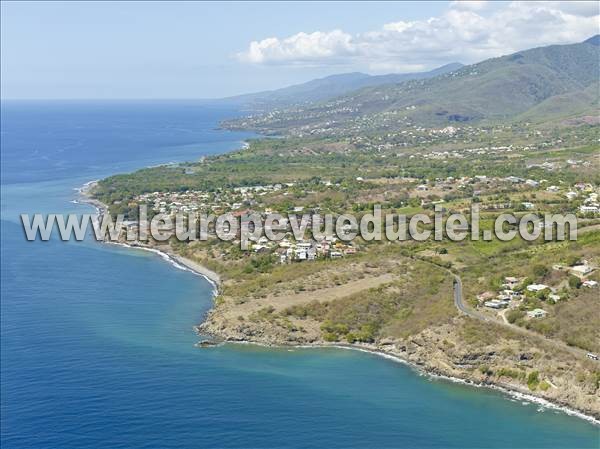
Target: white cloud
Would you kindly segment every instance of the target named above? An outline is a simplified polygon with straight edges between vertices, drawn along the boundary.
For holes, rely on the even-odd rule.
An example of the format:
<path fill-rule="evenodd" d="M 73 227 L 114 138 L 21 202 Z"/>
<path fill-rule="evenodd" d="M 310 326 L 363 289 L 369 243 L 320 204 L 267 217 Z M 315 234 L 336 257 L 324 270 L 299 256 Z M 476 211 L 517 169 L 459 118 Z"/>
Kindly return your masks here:
<path fill-rule="evenodd" d="M 379 72 L 404 68 L 408 71 L 422 70 L 455 61 L 470 63 L 536 46 L 553 44 L 578 42 L 598 33 L 600 22 L 599 4 L 595 2 L 517 2 L 489 5 L 485 2 L 459 2 L 451 2 L 449 7 L 442 15 L 423 20 L 391 22 L 383 25 L 380 29 L 353 35 L 340 30 L 300 33 L 284 38 L 273 37 L 251 42 L 247 50 L 237 55 L 241 61 L 255 64 L 320 65 L 343 64 Z"/>
<path fill-rule="evenodd" d="M 550 1 L 545 1 L 543 2 L 538 2 L 538 5 L 543 5 L 549 8 L 553 8 L 570 14 L 587 17 L 598 16 L 600 13 L 600 4 L 596 1 L 558 1 L 554 2 Z M 598 27 L 600 27 L 599 23 Z"/>
<path fill-rule="evenodd" d="M 301 63 L 352 56 L 356 50 L 352 40 L 352 36 L 339 30 L 329 32 L 314 32 L 309 34 L 302 32 L 282 40 L 275 38 L 269 38 L 259 41 L 251 41 L 248 51 L 240 54 L 240 59 L 253 63 L 277 63 L 282 62 Z"/>
<path fill-rule="evenodd" d="M 450 5 L 452 8 L 469 10 L 478 11 L 483 9 L 488 5 L 488 1 L 480 1 L 469 0 L 465 1 L 452 1 Z"/>

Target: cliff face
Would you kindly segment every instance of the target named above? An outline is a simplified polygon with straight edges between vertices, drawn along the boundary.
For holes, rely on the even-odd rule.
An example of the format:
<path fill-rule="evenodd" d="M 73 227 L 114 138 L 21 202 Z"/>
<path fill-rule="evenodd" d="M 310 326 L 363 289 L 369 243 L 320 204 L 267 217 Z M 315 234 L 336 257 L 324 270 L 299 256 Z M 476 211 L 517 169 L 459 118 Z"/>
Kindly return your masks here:
<path fill-rule="evenodd" d="M 593 361 L 582 360 L 571 354 L 511 332 L 490 323 L 486 330 L 479 322 L 465 317 L 456 317 L 449 323 L 428 328 L 415 335 L 405 338 L 381 338 L 371 343 L 359 343 L 351 346 L 381 352 L 403 359 L 428 373 L 458 378 L 478 384 L 494 385 L 522 393 L 530 394 L 600 419 L 600 394 L 598 370 Z M 319 321 L 308 319 L 287 321 L 284 325 L 275 321 L 241 319 L 239 315 L 235 315 L 235 305 L 225 303 L 216 307 L 198 328 L 198 333 L 207 334 L 226 341 L 241 341 L 274 346 L 287 345 L 332 345 L 336 342 L 327 342 L 322 339 Z"/>

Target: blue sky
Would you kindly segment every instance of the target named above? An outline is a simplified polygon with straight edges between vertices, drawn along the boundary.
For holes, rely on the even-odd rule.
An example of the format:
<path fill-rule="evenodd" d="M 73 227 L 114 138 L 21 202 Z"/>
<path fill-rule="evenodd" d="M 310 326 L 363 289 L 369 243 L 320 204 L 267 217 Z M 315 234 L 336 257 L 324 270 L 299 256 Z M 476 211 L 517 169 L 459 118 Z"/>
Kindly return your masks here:
<path fill-rule="evenodd" d="M 542 4 L 465 2 L 356 2 L 258 3 L 128 2 L 1 2 L 1 98 L 211 98 L 280 87 L 335 73 L 354 71 L 381 73 L 427 70 L 452 61 L 468 63 L 538 45 L 578 41 L 590 36 L 598 27 L 598 3 L 546 2 Z"/>

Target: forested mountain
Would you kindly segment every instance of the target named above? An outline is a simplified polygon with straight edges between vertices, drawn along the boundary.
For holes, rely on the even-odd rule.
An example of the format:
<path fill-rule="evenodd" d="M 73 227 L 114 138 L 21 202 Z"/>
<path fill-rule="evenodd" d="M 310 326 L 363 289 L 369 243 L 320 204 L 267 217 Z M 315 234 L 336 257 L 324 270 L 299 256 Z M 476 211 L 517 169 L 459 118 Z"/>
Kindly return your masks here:
<path fill-rule="evenodd" d="M 459 69 L 464 66 L 459 63 L 451 63 L 427 72 L 421 72 L 401 74 L 371 75 L 358 72 L 339 74 L 317 79 L 301 84 L 295 85 L 280 89 L 236 96 L 227 98 L 220 101 L 238 105 L 251 110 L 265 110 L 315 102 L 325 101 L 365 87 L 399 83 L 404 81 L 430 78 Z"/>
<path fill-rule="evenodd" d="M 364 88 L 328 101 L 278 112 L 267 117 L 256 117 L 238 122 L 241 126 L 274 131 L 300 127 L 313 128 L 328 126 L 342 127 L 358 119 L 370 121 L 375 129 L 382 115 L 398 114 L 414 123 L 424 126 L 434 126 L 446 124 L 509 121 L 524 119 L 531 121 L 543 121 L 566 118 L 576 115 L 597 114 L 600 71 L 600 36 L 595 36 L 581 43 L 541 47 L 487 60 L 427 79 L 413 80 Z"/>

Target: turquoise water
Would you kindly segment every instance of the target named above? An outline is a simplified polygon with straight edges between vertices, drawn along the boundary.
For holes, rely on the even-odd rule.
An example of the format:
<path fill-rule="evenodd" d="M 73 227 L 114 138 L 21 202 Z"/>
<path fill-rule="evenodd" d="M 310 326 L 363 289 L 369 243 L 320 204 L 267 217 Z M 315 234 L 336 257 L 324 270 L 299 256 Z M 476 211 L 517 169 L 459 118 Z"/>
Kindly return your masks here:
<path fill-rule="evenodd" d="M 217 121 L 236 112 L 196 103 L 161 103 L 53 103 L 3 104 L 2 113 L 1 435 L 3 448 L 62 448 L 283 447 L 525 448 L 550 447 L 561 448 L 598 447 L 599 428 L 577 418 L 512 399 L 498 392 L 422 377 L 408 367 L 370 354 L 334 349 L 274 350 L 251 346 L 229 345 L 211 349 L 197 349 L 193 328 L 211 306 L 211 287 L 204 279 L 170 266 L 154 254 L 95 243 L 26 242 L 16 218 L 20 212 L 88 212 L 88 206 L 73 204 L 74 189 L 90 179 L 155 163 L 189 159 L 238 147 L 245 134 L 215 130 Z"/>

